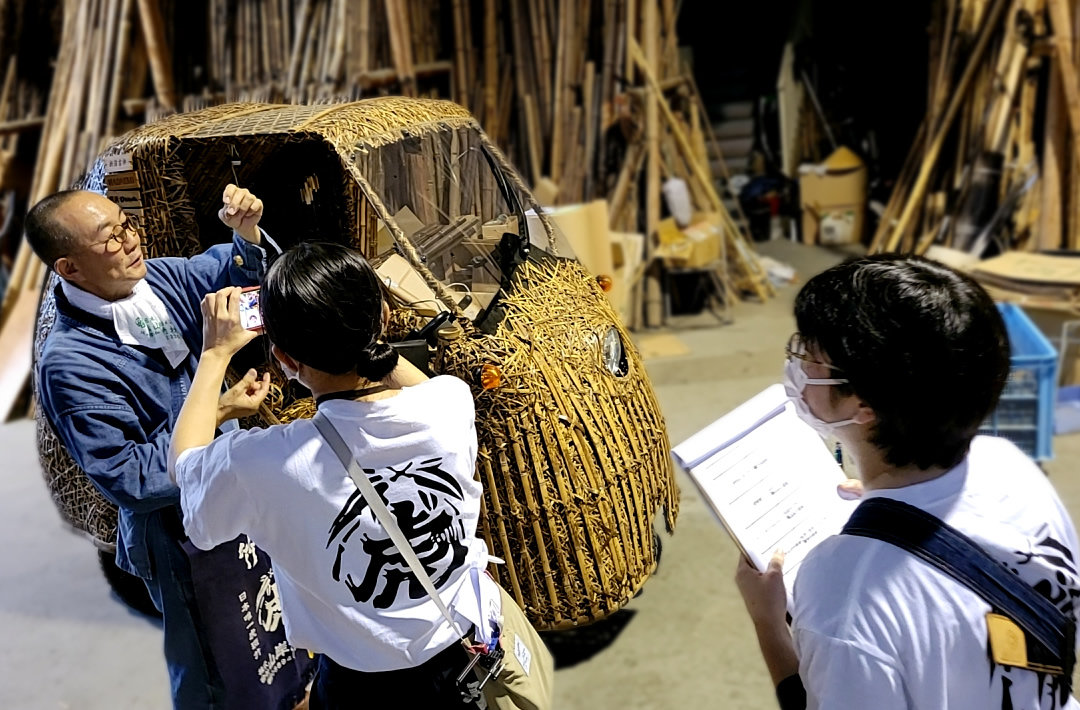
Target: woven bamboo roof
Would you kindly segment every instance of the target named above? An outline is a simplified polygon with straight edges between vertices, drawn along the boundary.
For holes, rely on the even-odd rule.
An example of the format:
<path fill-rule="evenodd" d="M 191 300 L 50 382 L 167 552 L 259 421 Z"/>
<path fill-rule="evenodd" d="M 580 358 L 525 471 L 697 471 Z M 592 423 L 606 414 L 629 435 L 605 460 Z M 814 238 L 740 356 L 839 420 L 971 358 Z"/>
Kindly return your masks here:
<path fill-rule="evenodd" d="M 298 105 L 243 103 L 226 104 L 188 113 L 176 114 L 154 123 L 136 129 L 112 146 L 114 151 L 130 150 L 142 143 L 175 138 L 201 139 L 230 136 L 251 136 L 290 133 L 317 134 L 342 150 L 359 144 L 378 145 L 398 139 L 405 133 L 422 134 L 439 126 L 475 123 L 470 113 L 458 104 L 443 100 L 419 99 L 393 96 L 372 98 L 349 103 L 325 105 Z"/>

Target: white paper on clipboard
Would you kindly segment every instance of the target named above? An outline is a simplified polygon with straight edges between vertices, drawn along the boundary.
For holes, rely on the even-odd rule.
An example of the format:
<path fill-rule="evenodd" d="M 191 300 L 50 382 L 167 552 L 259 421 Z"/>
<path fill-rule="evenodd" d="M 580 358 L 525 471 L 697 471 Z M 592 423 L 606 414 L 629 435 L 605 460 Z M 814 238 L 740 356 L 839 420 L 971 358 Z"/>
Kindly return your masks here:
<path fill-rule="evenodd" d="M 756 568 L 763 571 L 777 548 L 785 552 L 784 572 L 789 611 L 792 605 L 792 591 L 799 567 L 811 549 L 828 537 L 838 533 L 858 503 L 840 498 L 835 487 L 847 477 L 817 433 L 797 416 L 781 385 L 773 385 L 672 449 L 676 462 L 688 473 L 715 514 Z"/>

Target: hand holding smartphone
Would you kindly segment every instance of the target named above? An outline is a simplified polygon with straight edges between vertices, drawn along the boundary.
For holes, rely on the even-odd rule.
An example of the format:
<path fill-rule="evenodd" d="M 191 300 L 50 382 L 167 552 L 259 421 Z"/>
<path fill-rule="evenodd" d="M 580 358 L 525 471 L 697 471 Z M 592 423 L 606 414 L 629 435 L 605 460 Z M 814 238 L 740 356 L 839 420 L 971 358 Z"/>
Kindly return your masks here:
<path fill-rule="evenodd" d="M 261 331 L 263 328 L 262 314 L 259 301 L 259 287 L 255 286 L 242 289 L 239 306 L 240 310 L 240 320 L 241 324 L 245 329 L 253 331 Z"/>

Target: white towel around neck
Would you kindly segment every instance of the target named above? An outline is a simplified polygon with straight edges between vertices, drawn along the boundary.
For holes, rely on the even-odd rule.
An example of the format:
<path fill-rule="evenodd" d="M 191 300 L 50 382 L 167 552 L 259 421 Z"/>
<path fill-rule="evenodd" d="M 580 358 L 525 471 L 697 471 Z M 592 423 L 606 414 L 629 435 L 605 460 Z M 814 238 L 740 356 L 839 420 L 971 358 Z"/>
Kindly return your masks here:
<path fill-rule="evenodd" d="M 72 305 L 92 315 L 112 321 L 122 343 L 161 350 L 173 368 L 189 357 L 189 349 L 163 302 L 144 278 L 136 284 L 131 295 L 117 301 L 108 301 L 88 292 L 61 278 L 61 285 L 65 296 Z"/>

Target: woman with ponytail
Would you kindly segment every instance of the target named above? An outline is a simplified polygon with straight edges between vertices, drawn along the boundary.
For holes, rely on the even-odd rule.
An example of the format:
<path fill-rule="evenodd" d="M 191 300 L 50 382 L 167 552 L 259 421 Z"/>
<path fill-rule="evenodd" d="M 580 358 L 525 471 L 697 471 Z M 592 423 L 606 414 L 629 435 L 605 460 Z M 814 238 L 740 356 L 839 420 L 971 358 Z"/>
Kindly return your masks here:
<path fill-rule="evenodd" d="M 477 707 L 456 683 L 470 658 L 457 633 L 463 630 L 469 641 L 504 609 L 498 587 L 484 571 L 489 562 L 486 545 L 476 534 L 482 490 L 474 475 L 477 446 L 472 395 L 466 383 L 450 376 L 427 378 L 381 339 L 388 311 L 376 273 L 360 254 L 339 245 L 305 243 L 283 254 L 267 272 L 260 297 L 270 349 L 285 374 L 310 389 L 321 415 L 332 424 L 396 520 L 456 623 L 451 625 L 417 579 L 335 453 L 311 420 L 214 436 L 215 409 L 222 380 L 231 356 L 256 336 L 239 325 L 237 288 L 209 295 L 203 303 L 205 345 L 192 389 L 176 424 L 169 466 L 180 488 L 185 529 L 193 544 L 204 549 L 244 534 L 273 557 L 280 613 L 290 642 L 321 655 L 311 697 L 311 709 L 356 707 L 365 699 L 394 699 L 399 707 Z M 249 396 L 257 402 L 265 396 L 270 380 L 247 374 Z M 265 604 L 255 615 L 259 624 L 278 623 Z"/>

